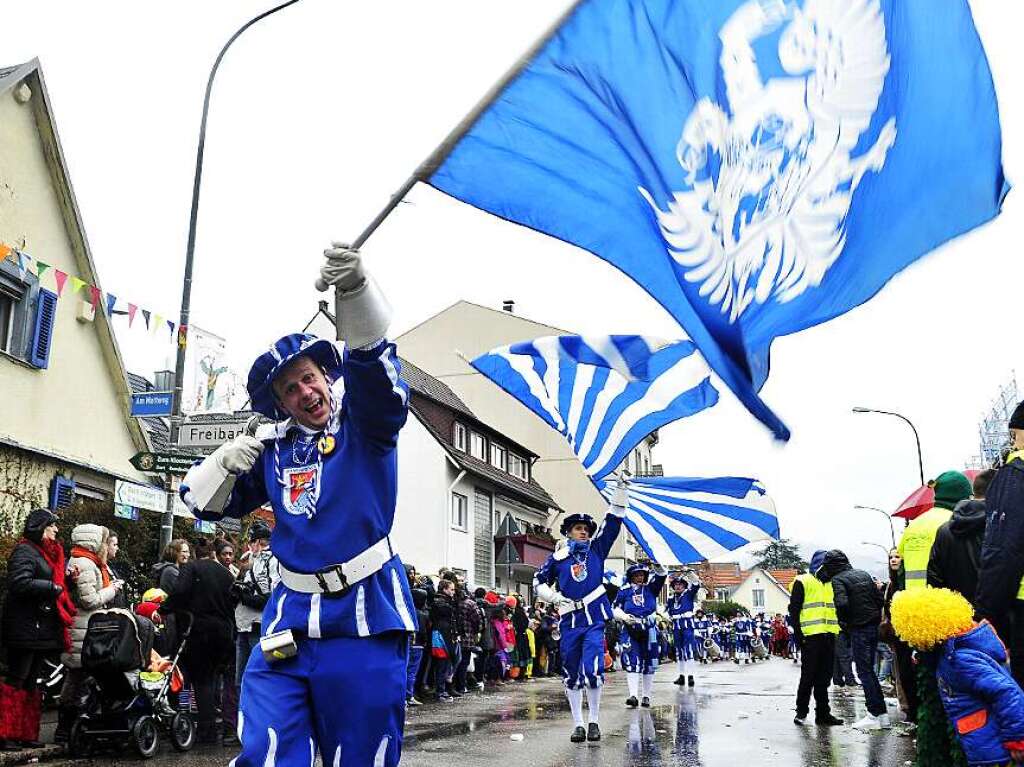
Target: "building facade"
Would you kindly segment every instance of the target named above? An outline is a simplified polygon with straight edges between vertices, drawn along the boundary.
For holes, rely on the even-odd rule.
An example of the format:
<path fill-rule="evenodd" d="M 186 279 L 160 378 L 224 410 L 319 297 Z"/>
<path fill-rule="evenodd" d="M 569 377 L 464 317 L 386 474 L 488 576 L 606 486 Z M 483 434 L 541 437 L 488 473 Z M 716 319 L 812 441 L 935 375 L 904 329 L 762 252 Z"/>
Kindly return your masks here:
<path fill-rule="evenodd" d="M 68 283 L 62 291 L 53 281 L 56 269 L 96 286 L 100 285 L 54 124 L 43 77 L 37 60 L 17 67 L 0 68 L 0 245 L 30 253 L 36 260 L 26 269 L 10 258 L 0 259 L 0 534 L 16 534 L 24 516 L 33 506 L 62 506 L 74 502 L 75 497 L 111 498 L 116 479 L 146 484 L 148 478 L 134 470 L 128 461 L 136 452 L 151 449 L 145 432 L 130 415 L 130 387 L 109 320 Z M 38 261 L 47 266 L 42 274 Z"/>

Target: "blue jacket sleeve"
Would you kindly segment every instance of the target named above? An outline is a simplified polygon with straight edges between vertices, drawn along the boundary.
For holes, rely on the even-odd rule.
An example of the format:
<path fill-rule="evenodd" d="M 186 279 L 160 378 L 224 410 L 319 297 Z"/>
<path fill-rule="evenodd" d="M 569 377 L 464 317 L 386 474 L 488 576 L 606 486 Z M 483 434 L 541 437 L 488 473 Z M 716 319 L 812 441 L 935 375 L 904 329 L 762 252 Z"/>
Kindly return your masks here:
<path fill-rule="evenodd" d="M 602 560 L 606 559 L 621 530 L 624 510 L 614 505 L 610 505 L 600 528 L 591 544 L 591 548 L 599 555 Z"/>
<path fill-rule="evenodd" d="M 654 575 L 647 584 L 647 588 L 650 594 L 656 598 L 660 595 L 668 575 Z"/>
<path fill-rule="evenodd" d="M 345 388 L 343 407 L 345 414 L 357 432 L 383 453 L 395 449 L 398 433 L 407 419 L 409 390 L 407 385 L 400 377 L 401 366 L 395 353 L 396 345 L 383 341 L 374 348 L 363 350 L 357 349 L 344 351 L 343 373 Z"/>
<path fill-rule="evenodd" d="M 238 476 L 227 503 L 221 513 L 196 509 L 192 511 L 196 518 L 206 521 L 216 522 L 226 517 L 240 519 L 265 504 L 268 500 L 264 478 L 264 459 L 261 458 L 250 471 Z M 265 452 L 274 450 L 274 446 L 271 442 L 267 447 Z"/>
<path fill-rule="evenodd" d="M 949 661 L 949 667 L 956 680 L 956 686 L 964 689 L 985 701 L 997 721 L 1000 740 L 1005 743 L 1024 740 L 1024 694 L 1013 678 L 1003 672 L 993 658 L 976 650 L 958 649 Z"/>

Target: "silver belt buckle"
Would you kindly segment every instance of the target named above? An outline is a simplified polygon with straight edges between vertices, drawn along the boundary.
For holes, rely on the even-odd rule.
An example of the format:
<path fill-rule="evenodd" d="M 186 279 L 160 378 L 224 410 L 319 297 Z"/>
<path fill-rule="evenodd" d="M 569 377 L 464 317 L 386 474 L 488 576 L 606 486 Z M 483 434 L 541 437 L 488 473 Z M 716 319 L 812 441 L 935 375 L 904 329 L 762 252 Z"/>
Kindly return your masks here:
<path fill-rule="evenodd" d="M 349 592 L 351 587 L 345 574 L 342 565 L 335 565 L 335 566 L 316 572 L 314 575 L 324 594 L 329 597 L 341 596 Z"/>

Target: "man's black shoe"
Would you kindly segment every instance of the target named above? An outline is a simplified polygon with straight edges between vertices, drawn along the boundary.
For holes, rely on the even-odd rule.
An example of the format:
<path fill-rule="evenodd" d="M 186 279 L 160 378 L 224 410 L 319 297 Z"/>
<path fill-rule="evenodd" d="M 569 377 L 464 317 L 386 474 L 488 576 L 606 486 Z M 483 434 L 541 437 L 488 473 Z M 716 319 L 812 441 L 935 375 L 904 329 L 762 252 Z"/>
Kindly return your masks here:
<path fill-rule="evenodd" d="M 601 733 L 599 725 L 595 722 L 591 722 L 588 727 L 587 738 L 588 741 L 601 741 Z"/>
<path fill-rule="evenodd" d="M 452 697 L 459 698 L 464 696 L 464 692 L 460 692 L 454 689 L 449 689 L 448 694 Z"/>
<path fill-rule="evenodd" d="M 681 686 L 685 684 L 686 680 L 683 675 L 679 675 L 677 679 L 674 682 L 675 685 L 679 685 Z"/>
<path fill-rule="evenodd" d="M 626 699 L 626 704 L 628 707 L 635 708 L 637 707 L 639 703 L 637 698 L 635 696 L 631 696 Z"/>
<path fill-rule="evenodd" d="M 815 724 L 821 726 L 839 726 L 844 724 L 844 721 L 830 714 L 823 716 L 816 716 L 815 720 Z"/>
<path fill-rule="evenodd" d="M 687 682 L 688 686 L 692 687 L 695 685 L 695 681 L 694 677 L 691 675 L 687 677 Z"/>
<path fill-rule="evenodd" d="M 581 743 L 586 741 L 587 737 L 587 733 L 585 729 L 581 726 L 576 726 L 570 738 L 571 742 L 576 743 Z"/>
<path fill-rule="evenodd" d="M 642 707 L 649 708 L 651 707 L 651 701 L 649 697 L 645 696 L 642 699 L 640 704 Z"/>

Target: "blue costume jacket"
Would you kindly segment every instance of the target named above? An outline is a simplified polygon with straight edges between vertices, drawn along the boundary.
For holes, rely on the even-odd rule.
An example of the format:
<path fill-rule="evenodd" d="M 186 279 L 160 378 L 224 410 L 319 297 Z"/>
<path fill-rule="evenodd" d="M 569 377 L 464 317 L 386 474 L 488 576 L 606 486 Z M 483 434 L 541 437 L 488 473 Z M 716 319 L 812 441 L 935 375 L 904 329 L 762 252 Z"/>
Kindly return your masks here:
<path fill-rule="evenodd" d="M 623 509 L 610 505 L 600 528 L 588 545 L 579 546 L 577 542 L 570 541 L 551 555 L 535 575 L 534 584 L 554 585 L 565 598 L 579 601 L 603 588 L 604 563 L 621 529 Z M 612 618 L 611 604 L 606 594 L 602 593 L 583 609 L 562 614 L 560 624 L 561 630 L 602 623 Z"/>
<path fill-rule="evenodd" d="M 957 731 L 967 759 L 971 766 L 1004 765 L 1010 761 L 1008 746 L 1024 751 L 1024 694 L 1009 672 L 1006 650 L 990 624 L 985 622 L 963 635 L 951 638 L 941 645 L 937 670 L 938 685 L 944 708 Z"/>
<path fill-rule="evenodd" d="M 332 383 L 332 419 L 324 432 L 334 438 L 333 450 L 322 449 L 317 438 L 289 419 L 277 425 L 274 436 L 264 440 L 265 448 L 253 469 L 239 477 L 223 515 L 196 513 L 201 518 L 216 521 L 223 516 L 239 518 L 270 501 L 277 522 L 271 539 L 275 556 L 289 570 L 309 574 L 353 558 L 391 533 L 397 492 L 397 437 L 407 418 L 408 387 L 401 379 L 394 344 L 384 342 L 369 350 L 345 350 L 341 379 Z M 372 636 L 390 631 L 413 631 L 416 627 L 415 609 L 401 561 L 396 554 L 381 570 L 354 585 L 350 592 L 337 596 L 297 593 L 278 583 L 265 609 L 262 622 L 264 633 L 288 629 L 298 630 L 313 638 Z"/>
<path fill-rule="evenodd" d="M 693 616 L 696 597 L 700 587 L 700 583 L 691 585 L 681 594 L 672 593 L 668 599 L 666 608 L 675 628 L 696 629 L 695 620 Z"/>

